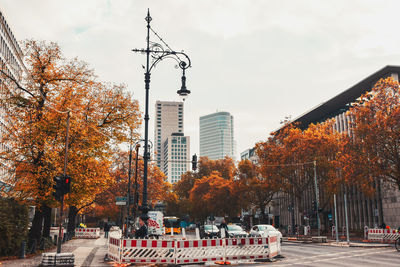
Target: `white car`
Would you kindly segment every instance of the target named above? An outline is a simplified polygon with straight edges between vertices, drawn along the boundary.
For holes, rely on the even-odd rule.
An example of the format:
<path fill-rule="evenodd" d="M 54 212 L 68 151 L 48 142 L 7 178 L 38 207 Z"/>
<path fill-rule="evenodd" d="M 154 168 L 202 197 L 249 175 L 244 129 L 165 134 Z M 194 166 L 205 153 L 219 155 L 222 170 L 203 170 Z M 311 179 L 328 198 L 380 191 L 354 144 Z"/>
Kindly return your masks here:
<path fill-rule="evenodd" d="M 277 235 L 278 239 L 282 244 L 282 236 L 281 232 L 271 225 L 263 224 L 261 225 L 257 225 L 253 226 L 250 232 L 250 236 L 256 236 L 267 237 L 270 235 Z"/>
<path fill-rule="evenodd" d="M 227 225 L 227 236 L 230 237 L 247 237 L 248 235 L 248 233 L 243 230 L 240 226 L 232 224 L 228 224 L 230 225 Z"/>

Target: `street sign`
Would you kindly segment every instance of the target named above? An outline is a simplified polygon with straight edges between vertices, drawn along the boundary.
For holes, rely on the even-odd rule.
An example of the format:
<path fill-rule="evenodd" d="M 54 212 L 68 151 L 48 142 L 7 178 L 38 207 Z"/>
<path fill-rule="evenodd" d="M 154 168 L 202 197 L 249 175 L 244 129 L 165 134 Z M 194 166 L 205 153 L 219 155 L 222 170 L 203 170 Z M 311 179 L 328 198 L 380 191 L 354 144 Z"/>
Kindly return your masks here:
<path fill-rule="evenodd" d="M 116 197 L 116 205 L 126 205 L 127 199 L 126 197 Z"/>

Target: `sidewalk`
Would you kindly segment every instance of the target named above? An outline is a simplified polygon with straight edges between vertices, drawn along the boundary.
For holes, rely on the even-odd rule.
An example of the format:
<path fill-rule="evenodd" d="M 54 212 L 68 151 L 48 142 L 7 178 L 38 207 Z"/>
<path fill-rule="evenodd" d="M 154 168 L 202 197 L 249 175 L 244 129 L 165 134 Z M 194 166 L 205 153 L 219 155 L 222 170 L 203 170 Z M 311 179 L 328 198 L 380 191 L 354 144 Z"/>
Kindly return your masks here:
<path fill-rule="evenodd" d="M 97 239 L 74 239 L 62 244 L 62 252 L 70 252 L 74 253 L 75 257 L 75 266 L 112 266 L 103 260 L 107 252 L 107 239 L 102 236 Z M 7 266 L 39 266 L 41 263 L 42 256 L 41 254 L 34 257 L 25 259 L 20 259 L 5 261 L 0 262 L 0 267 Z M 57 250 L 55 249 L 49 252 L 54 252 Z"/>

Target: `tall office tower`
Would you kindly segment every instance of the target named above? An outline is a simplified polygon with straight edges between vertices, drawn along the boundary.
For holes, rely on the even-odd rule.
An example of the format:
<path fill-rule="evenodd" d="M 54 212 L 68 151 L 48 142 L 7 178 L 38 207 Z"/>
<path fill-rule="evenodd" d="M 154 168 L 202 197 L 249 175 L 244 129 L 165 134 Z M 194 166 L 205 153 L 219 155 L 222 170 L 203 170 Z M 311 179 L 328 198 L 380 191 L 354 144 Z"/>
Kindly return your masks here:
<path fill-rule="evenodd" d="M 166 139 L 171 136 L 172 133 L 183 133 L 183 102 L 161 101 L 156 101 L 155 108 L 155 116 L 154 139 L 154 146 L 155 158 L 157 161 L 157 166 L 163 171 L 163 144 Z"/>
<path fill-rule="evenodd" d="M 166 138 L 163 144 L 163 172 L 167 175 L 168 182 L 173 183 L 177 183 L 180 179 L 182 174 L 190 170 L 190 137 L 186 136 L 182 133 L 172 133 L 172 135 Z"/>
<path fill-rule="evenodd" d="M 219 159 L 223 159 L 226 155 L 234 159 L 235 159 L 235 150 L 233 118 L 229 112 L 219 112 L 200 117 L 200 156 L 206 156 L 210 159 L 214 160 Z"/>
<path fill-rule="evenodd" d="M 23 62 L 23 55 L 22 51 L 19 46 L 17 41 L 12 32 L 1 11 L 0 12 L 0 67 L 8 76 L 12 77 L 17 80 L 21 80 L 23 73 L 27 71 Z M 10 175 L 8 172 L 9 167 L 7 167 L 9 163 L 5 161 L 6 162 L 0 162 L 0 191 L 4 190 L 7 186 L 3 181 L 6 176 Z M 4 133 L 6 124 L 5 125 L 4 116 L 5 111 L 4 107 L 0 107 L 0 134 Z M 0 92 L 1 94 L 5 93 L 5 84 L 0 80 Z M 9 149 L 7 144 L 0 144 L 0 150 Z"/>

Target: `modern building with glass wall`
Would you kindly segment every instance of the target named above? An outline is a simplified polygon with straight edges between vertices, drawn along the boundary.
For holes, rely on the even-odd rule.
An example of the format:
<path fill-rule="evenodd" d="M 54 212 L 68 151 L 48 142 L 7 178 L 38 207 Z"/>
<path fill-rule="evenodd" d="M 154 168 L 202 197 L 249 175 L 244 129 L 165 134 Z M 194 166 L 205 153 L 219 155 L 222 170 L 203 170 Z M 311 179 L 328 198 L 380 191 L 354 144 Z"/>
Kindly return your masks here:
<path fill-rule="evenodd" d="M 190 170 L 190 137 L 186 136 L 182 133 L 172 133 L 171 136 L 167 137 L 163 145 L 163 167 L 162 169 L 166 176 L 167 176 L 168 182 L 172 183 L 172 184 L 177 182 L 181 179 L 181 175 L 186 172 Z"/>
<path fill-rule="evenodd" d="M 217 112 L 212 114 L 211 114 L 200 117 L 200 156 L 203 157 L 205 156 L 212 160 L 223 159 L 226 155 L 234 159 L 235 159 L 235 152 L 234 129 L 233 116 L 228 112 Z"/>

